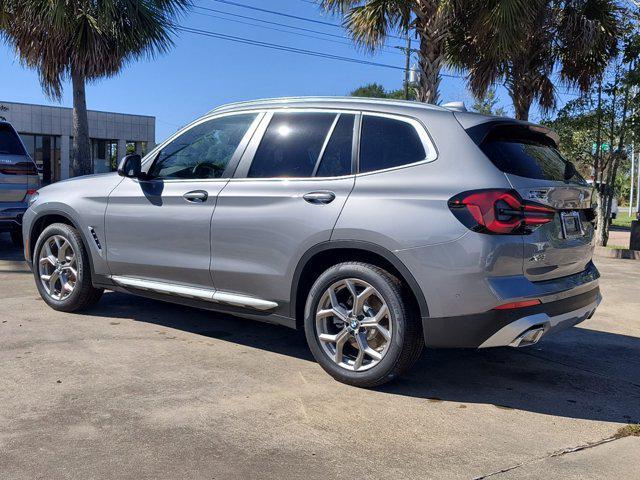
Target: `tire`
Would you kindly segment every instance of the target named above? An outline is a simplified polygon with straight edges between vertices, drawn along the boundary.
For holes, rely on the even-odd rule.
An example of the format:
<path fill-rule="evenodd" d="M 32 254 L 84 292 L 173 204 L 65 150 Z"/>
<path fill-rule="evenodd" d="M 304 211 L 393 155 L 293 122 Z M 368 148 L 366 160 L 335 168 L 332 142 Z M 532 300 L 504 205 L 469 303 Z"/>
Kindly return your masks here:
<path fill-rule="evenodd" d="M 23 245 L 23 241 L 22 232 L 19 230 L 12 230 L 10 233 L 11 239 L 13 246 L 18 247 L 22 247 Z"/>
<path fill-rule="evenodd" d="M 104 290 L 93 287 L 91 280 L 90 263 L 89 255 L 77 230 L 66 224 L 57 223 L 49 226 L 41 233 L 35 245 L 33 259 L 33 270 L 37 288 L 44 301 L 55 310 L 66 312 L 73 312 L 85 309 L 97 303 L 100 299 Z M 43 274 L 58 279 L 53 282 L 40 279 Z M 72 286 L 71 292 L 64 288 L 63 279 L 67 280 L 65 285 Z M 58 244 L 62 245 L 63 255 L 56 249 Z M 51 255 L 47 255 L 47 244 Z M 59 262 L 60 258 L 64 256 L 64 262 Z M 71 254 L 73 254 L 73 261 L 69 261 Z M 69 242 L 70 249 L 63 241 Z M 73 279 L 73 271 L 75 271 L 75 283 Z M 43 255 L 48 259 L 40 260 Z M 55 265 L 60 265 L 59 271 Z M 57 271 L 58 277 L 54 276 Z"/>
<path fill-rule="evenodd" d="M 369 388 L 381 385 L 395 379 L 411 367 L 420 356 L 424 343 L 419 316 L 403 292 L 402 283 L 388 272 L 374 265 L 358 262 L 346 262 L 335 265 L 323 272 L 310 289 L 305 307 L 304 325 L 307 342 L 315 359 L 327 373 L 340 382 L 358 387 Z M 353 308 L 354 294 L 363 298 L 371 291 L 369 287 L 374 288 L 363 307 Z M 388 313 L 379 324 L 371 325 L 383 310 L 386 303 Z M 338 310 L 347 321 L 338 318 L 332 313 L 334 301 L 338 301 Z M 362 345 L 368 347 L 363 350 L 382 358 L 375 358 L 368 353 L 358 362 Z M 340 338 L 343 346 L 339 350 L 337 341 L 327 341 L 331 338 Z M 361 311 L 358 316 L 353 315 L 356 310 Z M 389 339 L 382 333 L 385 328 Z M 334 293 L 333 299 L 330 293 L 332 289 Z"/>

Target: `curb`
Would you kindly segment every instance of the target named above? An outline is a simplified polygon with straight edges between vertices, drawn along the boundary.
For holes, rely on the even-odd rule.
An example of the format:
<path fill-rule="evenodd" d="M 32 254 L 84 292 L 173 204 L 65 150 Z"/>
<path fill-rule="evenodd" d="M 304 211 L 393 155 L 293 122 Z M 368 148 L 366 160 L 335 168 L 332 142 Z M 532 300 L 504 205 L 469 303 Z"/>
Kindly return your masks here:
<path fill-rule="evenodd" d="M 636 260 L 640 260 L 640 250 L 620 249 L 595 246 L 595 254 L 602 257 L 609 258 L 621 259 Z"/>

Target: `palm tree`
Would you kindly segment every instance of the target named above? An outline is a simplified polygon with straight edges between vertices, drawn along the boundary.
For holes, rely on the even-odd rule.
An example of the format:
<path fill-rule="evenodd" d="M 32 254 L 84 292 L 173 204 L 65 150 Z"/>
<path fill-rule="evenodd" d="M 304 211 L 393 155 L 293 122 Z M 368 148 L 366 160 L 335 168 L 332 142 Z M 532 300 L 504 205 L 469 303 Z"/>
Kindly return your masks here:
<path fill-rule="evenodd" d="M 321 7 L 330 12 L 344 15 L 344 24 L 356 43 L 372 51 L 383 45 L 390 34 L 394 32 L 412 33 L 419 39 L 419 68 L 418 101 L 436 103 L 438 99 L 442 68 L 447 58 L 447 47 L 453 26 L 457 22 L 456 17 L 460 12 L 465 12 L 457 6 L 467 0 L 319 0 Z M 502 33 L 502 38 L 509 40 L 517 37 L 517 30 L 514 26 L 515 20 L 531 15 L 530 0 L 517 0 L 503 1 L 495 0 L 493 21 Z M 474 28 L 484 28 L 479 24 Z"/>
<path fill-rule="evenodd" d="M 600 77 L 610 60 L 615 55 L 618 35 L 618 8 L 613 0 L 530 0 L 531 15 L 523 18 L 512 24 L 517 26 L 512 35 L 506 36 L 503 30 L 505 22 L 500 25 L 496 23 L 492 3 L 485 0 L 466 0 L 454 6 L 456 23 L 452 26 L 447 51 L 449 61 L 460 68 L 468 71 L 470 88 L 476 97 L 482 97 L 497 83 L 504 83 L 512 99 L 517 119 L 528 120 L 531 105 L 536 101 L 544 113 L 556 107 L 556 88 L 553 78 L 558 75 L 562 83 L 585 92 Z"/>
<path fill-rule="evenodd" d="M 11 19 L 0 24 L 0 33 L 16 50 L 25 65 L 37 69 L 44 92 L 56 100 L 62 96 L 62 83 L 70 77 L 73 91 L 73 149 L 71 166 L 75 176 L 92 173 L 85 90 L 85 82 L 115 75 L 130 61 L 166 52 L 173 45 L 171 35 L 174 29 L 174 19 L 188 7 L 188 0 L 1 0 L 0 22 L 7 17 Z"/>

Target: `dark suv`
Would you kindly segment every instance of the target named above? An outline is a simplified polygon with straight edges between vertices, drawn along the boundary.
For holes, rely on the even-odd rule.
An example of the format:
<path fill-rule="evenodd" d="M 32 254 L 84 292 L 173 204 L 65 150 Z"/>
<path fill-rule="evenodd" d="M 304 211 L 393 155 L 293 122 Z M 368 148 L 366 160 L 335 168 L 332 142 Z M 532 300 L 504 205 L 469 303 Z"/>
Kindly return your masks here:
<path fill-rule="evenodd" d="M 0 232 L 10 232 L 14 244 L 22 245 L 21 227 L 22 217 L 28 206 L 28 198 L 35 193 L 39 185 L 38 171 L 35 164 L 28 154 L 17 133 L 10 123 L 0 121 Z"/>

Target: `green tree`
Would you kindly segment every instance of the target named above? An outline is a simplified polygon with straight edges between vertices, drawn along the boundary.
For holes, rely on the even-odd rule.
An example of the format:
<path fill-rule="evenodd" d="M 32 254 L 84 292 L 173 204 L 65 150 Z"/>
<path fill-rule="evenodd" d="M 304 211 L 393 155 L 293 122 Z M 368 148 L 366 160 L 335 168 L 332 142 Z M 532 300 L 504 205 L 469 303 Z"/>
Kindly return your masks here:
<path fill-rule="evenodd" d="M 545 123 L 557 132 L 560 138 L 560 148 L 564 156 L 573 161 L 584 176 L 593 178 L 597 196 L 597 220 L 596 245 L 606 246 L 608 239 L 612 199 L 621 195 L 623 181 L 629 168 L 628 145 L 632 137 L 637 138 L 639 126 L 638 115 L 640 100 L 635 92 L 640 84 L 640 71 L 637 60 L 640 49 L 640 36 L 637 31 L 637 22 L 634 27 L 627 28 L 623 45 L 624 51 L 593 88 L 580 98 L 570 102 L 560 111 L 555 119 Z"/>
<path fill-rule="evenodd" d="M 380 84 L 374 82 L 374 83 L 367 84 L 357 88 L 350 93 L 350 96 L 359 97 L 387 98 L 388 99 L 405 99 L 405 94 L 404 89 L 399 89 L 388 91 Z M 415 100 L 416 98 L 415 88 L 409 88 L 409 100 Z"/>
<path fill-rule="evenodd" d="M 388 95 L 384 87 L 380 84 L 374 82 L 357 88 L 350 93 L 351 96 L 358 97 L 388 98 Z"/>
<path fill-rule="evenodd" d="M 166 52 L 172 45 L 171 35 L 174 29 L 174 19 L 190 5 L 188 0 L 0 0 L 0 33 L 15 49 L 24 64 L 37 70 L 45 93 L 58 100 L 62 94 L 62 83 L 71 78 L 73 97 L 73 149 L 71 167 L 75 176 L 92 173 L 85 88 L 87 82 L 118 74 L 125 65 L 131 61 Z"/>
<path fill-rule="evenodd" d="M 528 8 L 529 14 L 523 16 L 517 8 L 508 9 L 509 0 L 495 0 L 488 3 L 484 0 L 463 0 L 454 5 L 456 21 L 452 23 L 447 52 L 449 61 L 468 72 L 470 88 L 476 97 L 483 97 L 495 83 L 504 83 L 512 99 L 516 118 L 527 121 L 531 105 L 536 101 L 544 113 L 556 108 L 556 87 L 554 79 L 558 75 L 563 84 L 577 87 L 585 93 L 600 76 L 616 52 L 619 33 L 620 10 L 614 0 L 530 0 Z M 501 13 L 495 10 L 504 6 Z"/>
<path fill-rule="evenodd" d="M 485 115 L 505 116 L 506 112 L 504 108 L 496 105 L 500 102 L 497 97 L 495 89 L 491 89 L 481 98 L 476 98 L 475 102 L 472 107 L 472 110 Z"/>

